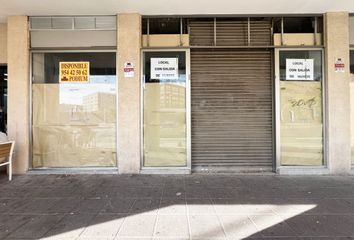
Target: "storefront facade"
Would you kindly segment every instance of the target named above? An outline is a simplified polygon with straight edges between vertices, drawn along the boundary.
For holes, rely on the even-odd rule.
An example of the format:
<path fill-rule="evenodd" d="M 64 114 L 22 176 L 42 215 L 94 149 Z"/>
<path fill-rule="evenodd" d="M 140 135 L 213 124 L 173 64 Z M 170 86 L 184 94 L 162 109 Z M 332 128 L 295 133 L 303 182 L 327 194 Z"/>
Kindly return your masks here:
<path fill-rule="evenodd" d="M 15 157 L 15 172 L 118 172 L 122 174 L 157 173 L 256 173 L 275 172 L 281 174 L 351 174 L 354 162 L 353 145 L 352 90 L 351 64 L 354 22 L 348 10 L 313 14 L 301 14 L 194 15 L 153 16 L 142 14 L 42 16 L 8 16 L 2 32 L 7 38 L 6 56 L 2 62 L 8 67 L 8 134 L 18 142 Z"/>

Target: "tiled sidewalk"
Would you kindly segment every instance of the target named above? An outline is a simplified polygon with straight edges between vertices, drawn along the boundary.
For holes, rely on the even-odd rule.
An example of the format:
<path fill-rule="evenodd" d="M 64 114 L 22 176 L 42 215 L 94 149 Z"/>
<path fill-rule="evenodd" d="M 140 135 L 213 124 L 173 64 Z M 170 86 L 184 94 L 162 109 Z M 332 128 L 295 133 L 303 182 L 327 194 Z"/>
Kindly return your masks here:
<path fill-rule="evenodd" d="M 5 175 L 0 175 L 0 239 L 248 239 L 354 239 L 354 177 L 302 177 L 215 175 L 195 175 L 184 176 L 141 175 L 137 176 L 111 175 L 31 175 L 15 176 L 13 182 L 8 182 Z"/>

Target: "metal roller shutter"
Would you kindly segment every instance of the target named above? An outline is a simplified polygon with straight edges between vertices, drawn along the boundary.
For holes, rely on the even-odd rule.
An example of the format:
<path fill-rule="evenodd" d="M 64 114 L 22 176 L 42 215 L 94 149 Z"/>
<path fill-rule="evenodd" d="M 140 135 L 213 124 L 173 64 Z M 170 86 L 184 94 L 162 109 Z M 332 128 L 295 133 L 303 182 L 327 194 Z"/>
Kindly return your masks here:
<path fill-rule="evenodd" d="M 271 52 L 267 50 L 205 49 L 192 49 L 191 54 L 191 98 L 192 110 L 191 114 L 192 120 L 192 165 L 194 170 L 217 171 L 271 171 L 273 162 L 272 86 L 271 75 Z"/>
<path fill-rule="evenodd" d="M 194 19 L 189 22 L 190 36 L 190 45 L 193 46 L 227 46 L 225 47 L 234 46 L 240 47 L 249 46 L 263 46 L 263 47 L 272 45 L 272 36 L 271 32 L 272 26 L 271 18 L 217 18 L 215 19 Z"/>

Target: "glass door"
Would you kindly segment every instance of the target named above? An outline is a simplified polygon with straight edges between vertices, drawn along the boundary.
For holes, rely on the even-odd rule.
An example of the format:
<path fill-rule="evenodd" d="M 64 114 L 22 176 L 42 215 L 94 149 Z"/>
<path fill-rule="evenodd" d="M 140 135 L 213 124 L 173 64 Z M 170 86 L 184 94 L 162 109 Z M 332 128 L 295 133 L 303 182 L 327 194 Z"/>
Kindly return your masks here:
<path fill-rule="evenodd" d="M 324 166 L 323 106 L 323 69 L 322 50 L 318 49 L 310 50 L 290 50 L 279 50 L 276 52 L 277 62 L 276 73 L 277 79 L 276 84 L 277 98 L 276 102 L 277 106 L 277 149 L 278 165 L 285 166 Z"/>
<path fill-rule="evenodd" d="M 187 51 L 145 51 L 143 55 L 143 167 L 187 167 L 188 151 L 187 147 L 188 131 L 187 122 L 188 114 L 187 100 L 188 90 L 188 80 Z"/>

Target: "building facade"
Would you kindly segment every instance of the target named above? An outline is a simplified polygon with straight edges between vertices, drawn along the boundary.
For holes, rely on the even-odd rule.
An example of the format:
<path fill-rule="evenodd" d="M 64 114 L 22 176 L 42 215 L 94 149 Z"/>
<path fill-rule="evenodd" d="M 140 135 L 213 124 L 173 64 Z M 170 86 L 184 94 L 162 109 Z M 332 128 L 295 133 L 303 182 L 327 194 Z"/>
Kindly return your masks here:
<path fill-rule="evenodd" d="M 118 172 L 124 174 L 153 173 L 254 173 L 275 172 L 281 174 L 353 174 L 354 161 L 354 43 L 354 4 L 344 0 L 341 4 L 297 9 L 281 4 L 276 12 L 270 12 L 269 7 L 263 10 L 259 7 L 252 10 L 248 4 L 229 3 L 229 8 L 193 11 L 193 6 L 168 12 L 165 6 L 151 12 L 133 8 L 128 11 L 77 13 L 64 11 L 38 12 L 24 8 L 22 12 L 6 12 L 0 25 L 0 64 L 7 69 L 7 129 L 9 138 L 16 140 L 14 171 L 20 175 L 29 171 L 62 172 Z"/>

